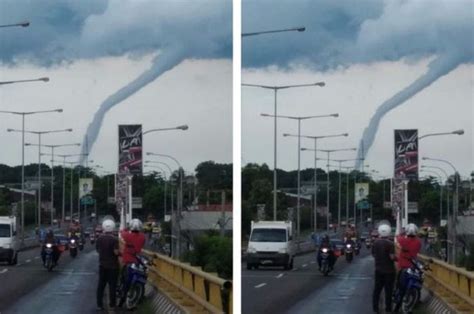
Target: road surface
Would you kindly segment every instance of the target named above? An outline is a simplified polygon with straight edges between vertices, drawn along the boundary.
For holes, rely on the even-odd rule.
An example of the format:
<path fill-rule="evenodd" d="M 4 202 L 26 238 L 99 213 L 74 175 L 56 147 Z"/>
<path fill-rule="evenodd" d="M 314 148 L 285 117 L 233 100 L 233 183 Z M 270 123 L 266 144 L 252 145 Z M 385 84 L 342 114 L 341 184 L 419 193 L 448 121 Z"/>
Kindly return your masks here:
<path fill-rule="evenodd" d="M 84 251 L 80 252 L 76 258 L 72 260 L 67 250 L 60 258 L 58 267 L 49 273 L 42 265 L 39 247 L 19 253 L 19 264 L 15 266 L 0 265 L 0 313 L 35 313 L 39 314 L 72 313 L 96 313 L 95 291 L 97 286 L 98 256 L 93 246 L 87 243 Z"/>
<path fill-rule="evenodd" d="M 366 248 L 362 248 L 361 254 L 355 257 L 352 263 L 348 264 L 343 257 L 339 258 L 332 273 L 328 277 L 324 277 L 318 270 L 316 259 L 316 253 L 308 254 L 296 257 L 294 263 L 294 269 L 290 271 L 285 271 L 280 268 L 268 268 L 256 270 L 246 270 L 244 263 L 242 270 L 242 313 L 246 314 L 271 313 L 371 313 L 371 296 L 373 285 L 373 260 Z"/>

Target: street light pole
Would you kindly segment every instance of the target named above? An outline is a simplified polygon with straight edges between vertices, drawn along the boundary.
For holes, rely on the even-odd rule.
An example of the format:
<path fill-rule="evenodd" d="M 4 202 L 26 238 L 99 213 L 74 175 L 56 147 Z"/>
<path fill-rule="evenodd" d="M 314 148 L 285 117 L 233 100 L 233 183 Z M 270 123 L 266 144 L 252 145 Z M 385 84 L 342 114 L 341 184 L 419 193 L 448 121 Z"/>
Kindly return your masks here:
<path fill-rule="evenodd" d="M 177 248 L 174 254 L 178 254 L 174 256 L 179 259 L 181 254 L 181 226 L 180 224 L 183 201 L 182 196 L 183 198 L 183 174 L 184 170 L 178 160 L 172 156 L 164 154 L 161 154 L 148 152 L 147 155 L 158 156 L 165 157 L 171 159 L 178 165 L 180 180 L 180 187 L 178 191 L 178 196 L 179 194 L 178 200 L 179 200 L 177 208 L 177 222 L 176 226 L 178 236 L 177 237 Z"/>
<path fill-rule="evenodd" d="M 273 90 L 274 92 L 274 151 L 274 156 L 273 187 L 273 220 L 276 221 L 277 217 L 277 91 L 283 89 L 287 89 L 292 88 L 316 86 L 322 87 L 326 86 L 324 82 L 316 82 L 318 83 L 308 84 L 289 85 L 283 86 L 272 86 L 252 84 L 242 84 L 242 86 L 250 87 L 254 87 Z"/>
<path fill-rule="evenodd" d="M 289 32 L 295 31 L 300 32 L 304 32 L 306 28 L 304 27 L 293 27 L 295 28 L 282 29 L 274 30 L 262 31 L 256 32 L 242 33 L 241 37 L 246 37 L 259 35 L 272 33 Z"/>
<path fill-rule="evenodd" d="M 62 109 L 58 109 L 54 110 L 47 110 L 27 112 L 5 111 L 0 111 L 0 113 L 4 113 L 18 115 L 22 116 L 22 158 L 21 192 L 21 244 L 24 245 L 24 193 L 25 185 L 24 187 L 25 182 L 24 177 L 24 151 L 25 141 L 24 143 L 25 135 L 25 115 L 29 115 L 45 113 L 58 112 L 62 112 Z"/>
<path fill-rule="evenodd" d="M 455 189 L 455 194 L 452 214 L 453 214 L 451 225 L 451 231 L 452 251 L 450 255 L 450 262 L 454 262 L 456 258 L 456 238 L 457 240 L 456 223 L 458 214 L 459 198 L 459 174 L 457 170 L 452 163 L 446 160 L 426 157 L 422 157 L 423 160 L 429 160 L 441 162 L 449 165 L 454 171 L 454 177 L 456 186 Z"/>
<path fill-rule="evenodd" d="M 317 141 L 320 139 L 338 137 L 346 137 L 350 134 L 346 133 L 341 133 L 343 134 L 338 134 L 319 136 L 309 136 L 303 135 L 299 137 L 301 137 L 310 139 L 314 140 L 314 150 L 313 148 L 314 154 L 314 200 L 313 205 L 314 231 L 316 234 L 317 228 L 317 194 L 318 190 L 317 179 Z M 284 134 L 284 136 L 294 136 L 296 135 L 288 134 Z M 301 148 L 301 151 L 309 150 L 311 149 Z"/>
<path fill-rule="evenodd" d="M 298 146 L 297 157 L 298 161 L 297 180 L 297 234 L 298 238 L 300 235 L 301 215 L 300 211 L 301 207 L 301 185 L 300 164 L 301 157 L 300 159 L 301 147 L 301 120 L 307 120 L 316 118 L 335 117 L 340 116 L 336 113 L 337 114 L 331 114 L 308 116 L 295 116 L 275 115 L 275 116 L 267 114 L 261 114 L 261 116 L 265 117 L 284 118 L 292 120 L 298 120 L 298 132 L 297 136 L 298 140 Z M 288 136 L 288 134 L 283 134 L 284 137 Z"/>
<path fill-rule="evenodd" d="M 42 184 L 41 175 L 41 139 L 43 134 L 59 133 L 64 132 L 72 132 L 72 129 L 64 129 L 60 130 L 38 131 L 24 131 L 26 134 L 27 133 L 34 134 L 38 135 L 38 199 L 37 212 L 38 218 L 37 222 L 38 224 L 38 228 L 40 228 L 41 224 L 41 188 Z M 22 130 L 14 129 L 10 129 L 10 128 L 6 130 L 9 132 L 23 132 Z"/>

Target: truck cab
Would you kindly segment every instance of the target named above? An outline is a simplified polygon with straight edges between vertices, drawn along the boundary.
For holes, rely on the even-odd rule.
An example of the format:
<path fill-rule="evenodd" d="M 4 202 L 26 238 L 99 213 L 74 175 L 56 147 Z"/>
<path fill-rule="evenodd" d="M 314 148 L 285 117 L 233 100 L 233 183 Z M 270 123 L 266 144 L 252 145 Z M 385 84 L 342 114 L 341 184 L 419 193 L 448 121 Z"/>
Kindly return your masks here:
<path fill-rule="evenodd" d="M 282 266 L 287 270 L 293 268 L 293 263 L 295 252 L 292 231 L 292 226 L 291 222 L 283 221 L 262 221 L 256 222 L 252 221 L 250 238 L 249 240 L 247 252 L 247 269 L 258 268 L 260 265 L 265 266 Z"/>
<path fill-rule="evenodd" d="M 4 216 L 0 218 L 0 262 L 6 262 L 10 265 L 14 265 L 17 264 L 19 245 L 20 244 L 17 238 L 16 222 L 15 217 L 8 217 Z"/>

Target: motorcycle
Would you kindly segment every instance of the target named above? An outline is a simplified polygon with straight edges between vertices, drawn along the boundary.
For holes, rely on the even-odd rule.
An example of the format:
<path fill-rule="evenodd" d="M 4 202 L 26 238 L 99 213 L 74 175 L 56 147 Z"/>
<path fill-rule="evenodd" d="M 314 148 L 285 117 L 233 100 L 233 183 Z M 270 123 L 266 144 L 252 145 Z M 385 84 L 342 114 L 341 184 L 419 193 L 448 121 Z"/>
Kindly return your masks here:
<path fill-rule="evenodd" d="M 53 245 L 54 244 L 48 243 L 45 245 L 45 249 L 44 255 L 45 253 L 45 258 L 44 265 L 48 272 L 52 271 L 55 265 L 53 256 L 54 252 Z"/>
<path fill-rule="evenodd" d="M 368 238 L 365 240 L 366 248 L 369 249 L 370 249 L 372 244 L 370 238 Z"/>
<path fill-rule="evenodd" d="M 117 289 L 117 296 L 120 301 L 120 306 L 124 304 L 127 310 L 131 310 L 137 307 L 137 306 L 142 299 L 144 295 L 145 291 L 145 285 L 147 281 L 147 270 L 149 265 L 153 264 L 141 256 L 136 256 L 138 262 L 131 264 L 127 266 L 127 271 L 125 283 L 123 279 Z M 125 289 L 125 285 L 129 286 L 126 295 L 124 289 Z"/>
<path fill-rule="evenodd" d="M 321 270 L 320 268 L 321 274 L 322 272 L 324 276 L 328 276 L 328 275 L 330 271 L 329 259 L 329 255 L 330 253 L 328 248 L 322 248 L 320 249 L 321 263 Z"/>
<path fill-rule="evenodd" d="M 76 240 L 77 239 L 74 238 L 70 239 L 69 248 L 70 255 L 73 259 L 74 258 L 77 256 L 77 245 Z"/>
<path fill-rule="evenodd" d="M 424 271 L 431 270 L 427 264 L 426 265 L 417 260 L 412 259 L 412 267 L 404 271 L 400 280 L 404 280 L 401 284 L 405 289 L 405 293 L 402 300 L 401 294 L 398 287 L 394 293 L 393 298 L 394 304 L 399 308 L 401 307 L 403 313 L 411 313 L 414 307 L 418 302 L 420 298 L 424 277 Z"/>
<path fill-rule="evenodd" d="M 345 247 L 345 251 L 344 254 L 348 263 L 351 263 L 353 259 L 353 245 L 351 243 L 347 243 Z"/>

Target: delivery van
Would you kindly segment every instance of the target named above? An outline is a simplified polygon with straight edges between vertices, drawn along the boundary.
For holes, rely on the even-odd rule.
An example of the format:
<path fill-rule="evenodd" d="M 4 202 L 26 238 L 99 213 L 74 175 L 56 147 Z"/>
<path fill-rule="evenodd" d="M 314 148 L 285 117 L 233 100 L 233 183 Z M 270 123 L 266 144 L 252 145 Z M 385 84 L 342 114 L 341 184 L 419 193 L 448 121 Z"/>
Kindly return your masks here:
<path fill-rule="evenodd" d="M 18 252 L 20 244 L 18 237 L 17 239 L 16 221 L 15 217 L 4 216 L 0 216 L 0 262 L 7 262 L 9 265 L 13 265 L 17 264 L 18 256 Z"/>

